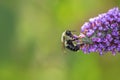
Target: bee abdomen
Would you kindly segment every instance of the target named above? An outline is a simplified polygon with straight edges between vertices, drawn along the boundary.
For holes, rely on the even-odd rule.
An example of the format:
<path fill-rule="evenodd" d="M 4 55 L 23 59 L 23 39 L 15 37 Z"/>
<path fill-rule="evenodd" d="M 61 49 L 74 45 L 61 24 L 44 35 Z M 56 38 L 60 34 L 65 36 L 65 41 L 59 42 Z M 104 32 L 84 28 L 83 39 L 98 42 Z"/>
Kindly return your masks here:
<path fill-rule="evenodd" d="M 66 47 L 66 48 L 72 51 L 78 51 L 79 49 L 79 47 L 77 46 L 73 46 L 69 45 L 67 46 Z"/>
<path fill-rule="evenodd" d="M 70 39 L 69 41 L 68 39 L 66 48 L 72 51 L 78 51 L 79 50 L 79 46 L 76 45 L 75 47 L 73 43 Z"/>

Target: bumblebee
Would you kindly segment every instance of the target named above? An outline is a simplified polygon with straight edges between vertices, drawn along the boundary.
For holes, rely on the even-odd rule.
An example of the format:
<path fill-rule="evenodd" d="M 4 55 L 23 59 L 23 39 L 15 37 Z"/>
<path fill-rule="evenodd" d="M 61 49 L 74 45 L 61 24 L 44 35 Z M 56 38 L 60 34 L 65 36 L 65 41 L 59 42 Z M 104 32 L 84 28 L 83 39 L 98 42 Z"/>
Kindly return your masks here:
<path fill-rule="evenodd" d="M 74 31 L 67 30 L 66 31 L 62 33 L 61 40 L 62 43 L 64 48 L 66 48 L 72 51 L 76 51 L 75 52 L 80 50 L 80 47 L 84 44 L 79 44 L 80 40 L 79 42 L 79 37 L 77 36 L 75 36 L 71 33 Z"/>

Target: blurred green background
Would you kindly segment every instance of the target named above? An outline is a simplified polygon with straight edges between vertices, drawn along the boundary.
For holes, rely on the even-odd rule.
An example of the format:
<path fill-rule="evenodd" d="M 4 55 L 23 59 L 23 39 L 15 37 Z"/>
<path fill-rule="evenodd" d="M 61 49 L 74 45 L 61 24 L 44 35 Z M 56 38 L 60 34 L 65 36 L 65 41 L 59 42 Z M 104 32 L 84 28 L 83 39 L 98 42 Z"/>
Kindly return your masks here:
<path fill-rule="evenodd" d="M 109 53 L 102 56 L 101 56 L 97 53 L 85 54 L 84 55 L 82 51 L 74 53 L 67 50 L 64 54 L 64 51 L 61 46 L 62 46 L 60 40 L 62 32 L 67 29 L 74 30 L 78 31 L 78 35 L 80 31 L 80 28 L 88 19 L 96 16 L 101 13 L 106 12 L 111 8 L 118 6 L 119 6 L 120 2 L 120 0 L 0 0 L 0 80 L 120 80 L 120 56 L 119 52 L 116 56 L 113 56 Z"/>

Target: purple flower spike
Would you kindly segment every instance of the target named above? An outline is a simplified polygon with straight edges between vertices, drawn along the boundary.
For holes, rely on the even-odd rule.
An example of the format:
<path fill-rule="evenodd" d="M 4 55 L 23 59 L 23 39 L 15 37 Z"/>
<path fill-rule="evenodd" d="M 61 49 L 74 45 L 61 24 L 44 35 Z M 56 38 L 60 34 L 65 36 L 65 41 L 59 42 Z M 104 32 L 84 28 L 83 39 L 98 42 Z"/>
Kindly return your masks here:
<path fill-rule="evenodd" d="M 96 17 L 89 19 L 89 22 L 86 22 L 81 28 L 81 33 L 85 35 L 84 40 L 83 38 L 84 42 L 83 40 L 84 45 L 81 49 L 84 53 L 95 52 L 99 52 L 100 56 L 101 55 L 106 52 L 110 52 L 114 55 L 118 52 L 120 52 L 120 9 L 119 11 L 118 7 L 114 7 L 116 8 L 111 9 L 106 13 L 101 14 Z"/>

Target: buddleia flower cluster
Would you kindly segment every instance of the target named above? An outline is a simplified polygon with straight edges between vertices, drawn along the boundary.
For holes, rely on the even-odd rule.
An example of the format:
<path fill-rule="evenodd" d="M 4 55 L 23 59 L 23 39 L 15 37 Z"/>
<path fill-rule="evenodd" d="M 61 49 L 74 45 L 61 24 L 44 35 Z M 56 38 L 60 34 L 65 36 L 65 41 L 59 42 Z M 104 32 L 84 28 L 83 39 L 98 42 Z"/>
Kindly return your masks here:
<path fill-rule="evenodd" d="M 100 55 L 104 54 L 102 53 L 110 52 L 114 55 L 118 52 L 120 52 L 120 11 L 118 7 L 114 7 L 116 8 L 111 9 L 106 13 L 101 14 L 96 17 L 89 19 L 89 21 L 84 24 L 81 28 L 81 31 L 80 36 L 84 36 L 82 38 L 82 43 L 84 43 L 84 45 L 81 49 L 84 53 L 97 52 L 99 52 Z"/>

